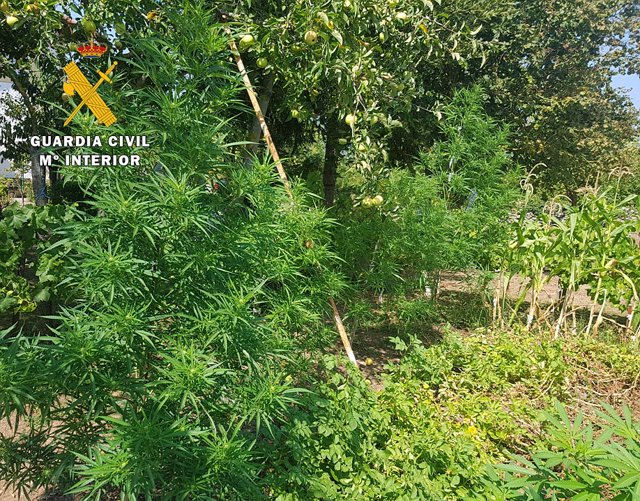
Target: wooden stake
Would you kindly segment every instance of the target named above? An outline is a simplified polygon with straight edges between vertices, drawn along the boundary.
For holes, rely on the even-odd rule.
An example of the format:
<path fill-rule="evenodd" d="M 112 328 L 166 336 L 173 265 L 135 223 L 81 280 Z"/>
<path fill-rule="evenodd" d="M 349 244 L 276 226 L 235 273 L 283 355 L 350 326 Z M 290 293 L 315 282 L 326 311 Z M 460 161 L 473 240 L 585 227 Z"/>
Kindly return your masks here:
<path fill-rule="evenodd" d="M 243 62 L 236 44 L 228 27 L 226 30 L 229 37 L 231 51 L 240 73 L 261 128 L 264 137 L 268 147 L 276 165 L 277 171 L 289 196 L 293 197 L 290 184 L 276 148 L 267 125 L 255 92 L 250 79 Z"/>
<path fill-rule="evenodd" d="M 289 196 L 293 199 L 293 194 L 291 190 L 291 186 L 270 133 L 256 94 L 253 88 L 251 81 L 230 30 L 226 28 L 227 33 L 232 54 L 242 77 L 245 87 L 261 127 L 262 132 L 272 157 L 274 159 L 279 176 Z M 342 322 L 341 317 L 334 300 L 330 297 L 329 302 L 333 312 L 334 320 L 345 350 L 350 361 L 358 368 L 358 364 L 350 344 L 347 333 Z"/>
<path fill-rule="evenodd" d="M 329 302 L 333 311 L 335 323 L 342 340 L 344 347 L 349 359 L 354 365 L 358 366 L 357 361 L 353 352 L 348 338 L 347 333 L 342 322 L 340 315 L 334 300 L 330 297 Z"/>

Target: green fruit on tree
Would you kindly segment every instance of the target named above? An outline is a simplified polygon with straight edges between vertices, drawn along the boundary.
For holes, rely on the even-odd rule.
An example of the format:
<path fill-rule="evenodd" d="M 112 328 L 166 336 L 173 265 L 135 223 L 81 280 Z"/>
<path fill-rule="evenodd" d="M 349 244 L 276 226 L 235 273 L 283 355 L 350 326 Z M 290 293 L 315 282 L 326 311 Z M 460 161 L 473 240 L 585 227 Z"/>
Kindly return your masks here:
<path fill-rule="evenodd" d="M 96 27 L 95 23 L 91 20 L 87 18 L 83 18 L 81 22 L 82 27 L 86 34 L 91 35 L 95 33 L 96 31 Z"/>
<path fill-rule="evenodd" d="M 261 57 L 257 59 L 256 63 L 259 68 L 264 68 L 268 65 L 268 61 L 265 57 Z"/>
<path fill-rule="evenodd" d="M 383 204 L 384 200 L 384 198 L 380 195 L 376 195 L 372 200 L 372 205 L 375 206 L 380 206 Z"/>
<path fill-rule="evenodd" d="M 380 32 L 379 35 L 379 40 L 382 42 L 384 42 L 386 38 L 386 36 L 384 32 Z"/>
<path fill-rule="evenodd" d="M 240 50 L 243 51 L 247 50 L 250 47 L 254 44 L 256 40 L 253 36 L 254 35 L 244 35 L 240 40 Z"/>
<path fill-rule="evenodd" d="M 6 1 L 2 1 L 1 3 L 0 1 L 0 11 L 4 12 L 5 13 L 9 11 L 9 6 L 7 2 Z"/>
<path fill-rule="evenodd" d="M 374 125 L 378 123 L 379 121 L 379 117 L 377 115 L 373 115 L 369 120 L 370 125 Z"/>
<path fill-rule="evenodd" d="M 345 123 L 348 125 L 353 126 L 356 122 L 356 118 L 354 115 L 350 114 L 348 114 L 345 118 Z"/>
<path fill-rule="evenodd" d="M 339 138 L 338 142 L 339 142 L 340 145 L 344 145 L 348 144 L 348 140 L 344 138 Z"/>
<path fill-rule="evenodd" d="M 62 101 L 66 103 L 69 102 L 70 98 L 69 94 L 65 93 L 62 93 L 61 97 Z"/>
<path fill-rule="evenodd" d="M 316 32 L 312 30 L 310 30 L 306 32 L 304 36 L 304 40 L 307 45 L 312 45 L 316 43 L 317 41 L 318 36 Z"/>
<path fill-rule="evenodd" d="M 6 17 L 6 22 L 8 26 L 12 27 L 18 22 L 18 18 L 12 15 L 10 15 Z"/>
<path fill-rule="evenodd" d="M 352 6 L 351 1 L 349 0 L 345 0 L 343 7 L 346 9 L 350 9 Z"/>
<path fill-rule="evenodd" d="M 387 4 L 388 2 L 389 7 L 393 8 L 397 7 L 398 3 L 397 0 L 388 0 Z"/>
<path fill-rule="evenodd" d="M 68 45 L 68 49 L 72 52 L 74 52 L 78 50 L 78 44 L 74 43 L 75 42 L 70 42 Z"/>
<path fill-rule="evenodd" d="M 366 146 L 362 143 L 360 143 L 357 148 L 359 152 L 365 152 L 367 150 Z"/>
<path fill-rule="evenodd" d="M 396 18 L 401 21 L 407 21 L 409 17 L 405 12 L 399 12 L 396 14 Z"/>
<path fill-rule="evenodd" d="M 115 32 L 120 35 L 122 35 L 126 33 L 126 28 L 125 24 L 121 21 L 119 21 L 114 24 L 114 26 Z"/>
<path fill-rule="evenodd" d="M 291 109 L 291 114 L 292 118 L 297 119 L 299 118 L 300 114 L 299 110 L 295 109 L 293 109 L 292 111 Z"/>
<path fill-rule="evenodd" d="M 371 207 L 373 203 L 373 199 L 372 198 L 367 196 L 363 199 L 362 204 L 365 207 Z"/>

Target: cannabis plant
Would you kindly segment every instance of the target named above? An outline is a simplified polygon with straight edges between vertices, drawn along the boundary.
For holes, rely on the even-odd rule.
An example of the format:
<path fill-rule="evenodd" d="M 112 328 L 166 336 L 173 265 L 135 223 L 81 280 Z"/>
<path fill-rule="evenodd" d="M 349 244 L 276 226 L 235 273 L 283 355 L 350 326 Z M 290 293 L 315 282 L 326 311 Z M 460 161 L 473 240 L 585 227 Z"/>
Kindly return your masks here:
<path fill-rule="evenodd" d="M 379 198 L 367 197 L 350 207 L 343 229 L 338 230 L 339 247 L 344 254 L 347 272 L 370 289 L 383 290 L 409 288 L 414 291 L 418 284 L 427 286 L 435 297 L 441 271 L 488 267 L 495 261 L 495 250 L 505 239 L 505 223 L 509 207 L 517 196 L 517 169 L 507 154 L 508 131 L 494 122 L 484 111 L 484 97 L 481 89 L 477 87 L 458 91 L 446 107 L 441 127 L 441 140 L 430 150 L 423 153 L 412 173 L 405 171 L 393 171 L 375 187 Z M 352 176 L 345 183 L 356 191 L 356 177 Z"/>
<path fill-rule="evenodd" d="M 546 499 L 588 501 L 611 499 L 618 501 L 631 501 L 640 498 L 640 424 L 634 420 L 630 408 L 625 408 L 622 415 L 610 406 L 603 404 L 605 411 L 598 413 L 603 424 L 600 430 L 585 422 L 581 413 L 574 420 L 570 419 L 565 408 L 558 403 L 554 413 L 545 413 L 548 424 L 548 435 L 546 447 L 541 447 L 532 454 L 530 459 L 514 454 L 512 462 L 489 470 L 485 481 L 491 496 L 482 499 L 510 499 L 524 501 Z"/>
<path fill-rule="evenodd" d="M 114 81 L 113 95 L 104 94 L 119 119 L 108 135 L 146 135 L 152 147 L 125 152 L 141 154 L 141 167 L 70 168 L 63 175 L 84 187 L 86 200 L 57 231 L 58 241 L 48 252 L 64 260 L 65 304 L 49 321 L 49 330 L 33 336 L 5 330 L 0 343 L 0 414 L 14 426 L 13 433 L 0 439 L 0 476 L 25 492 L 34 486 L 57 484 L 85 499 L 104 499 L 115 494 L 121 499 L 260 499 L 263 493 L 258 481 L 263 456 L 302 390 L 295 387 L 291 373 L 308 365 L 313 349 L 322 342 L 324 304 L 342 282 L 331 270 L 333 259 L 327 236 L 327 219 L 311 207 L 302 188 L 295 188 L 293 203 L 275 178 L 269 160 L 256 160 L 250 169 L 236 159 L 231 142 L 236 139 L 229 117 L 239 113 L 237 76 L 228 67 L 227 41 L 213 14 L 198 3 L 165 8 L 160 22 L 125 37 L 130 54 L 120 65 L 126 67 Z M 77 121 L 77 135 L 107 135 L 88 114 Z"/>

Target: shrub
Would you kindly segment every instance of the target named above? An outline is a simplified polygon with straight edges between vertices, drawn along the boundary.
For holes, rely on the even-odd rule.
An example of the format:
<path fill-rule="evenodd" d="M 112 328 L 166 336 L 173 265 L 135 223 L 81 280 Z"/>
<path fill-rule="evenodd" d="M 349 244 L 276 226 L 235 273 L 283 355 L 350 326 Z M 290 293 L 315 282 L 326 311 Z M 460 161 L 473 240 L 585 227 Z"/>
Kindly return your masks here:
<path fill-rule="evenodd" d="M 517 173 L 507 153 L 507 131 L 492 121 L 483 110 L 483 95 L 479 87 L 458 92 L 445 110 L 442 126 L 442 140 L 422 155 L 413 173 L 405 171 L 393 171 L 373 188 L 380 196 L 379 203 L 369 197 L 348 208 L 350 217 L 337 232 L 338 247 L 344 257 L 346 272 L 366 288 L 389 291 L 407 289 L 413 290 L 426 276 L 432 290 L 436 292 L 441 271 L 491 266 L 495 261 L 495 249 L 506 239 L 505 222 L 510 205 L 517 196 Z M 350 181 L 353 189 L 357 189 L 357 181 Z"/>
<path fill-rule="evenodd" d="M 614 499 L 618 501 L 631 501 L 640 497 L 640 423 L 634 420 L 629 409 L 625 407 L 622 416 L 609 406 L 605 405 L 606 412 L 598 413 L 604 424 L 598 429 L 592 424 L 584 423 L 582 413 L 571 421 L 564 406 L 557 403 L 555 413 L 546 413 L 548 438 L 545 445 L 534 452 L 529 460 L 522 456 L 512 455 L 513 462 L 489 470 L 486 481 L 493 499 L 535 500 L 544 499 L 596 501 L 602 499 Z M 506 474 L 499 475 L 500 470 Z"/>
<path fill-rule="evenodd" d="M 71 217 L 71 212 L 62 206 L 35 207 L 30 205 L 21 208 L 17 202 L 4 208 L 0 222 L 0 313 L 7 312 L 18 313 L 34 311 L 38 303 L 49 300 L 59 287 L 62 280 L 61 273 L 61 259 L 56 255 L 45 252 L 58 240 L 54 232 L 63 222 Z"/>
<path fill-rule="evenodd" d="M 74 218 L 58 229 L 59 242 L 48 252 L 65 257 L 63 274 L 68 290 L 65 306 L 49 321 L 50 332 L 17 335 L 5 333 L 0 343 L 0 416 L 18 425 L 10 436 L 3 437 L 0 449 L 0 476 L 27 493 L 33 487 L 60 484 L 85 499 L 104 499 L 116 493 L 122 499 L 261 499 L 262 493 L 256 482 L 262 460 L 259 450 L 276 436 L 292 405 L 303 390 L 295 388 L 292 371 L 308 372 L 310 350 L 324 342 L 322 319 L 328 296 L 340 288 L 341 278 L 330 271 L 333 261 L 324 214 L 311 208 L 303 189 L 296 186 L 293 204 L 273 173 L 272 164 L 257 161 L 250 169 L 236 161 L 224 141 L 231 131 L 223 117 L 232 113 L 237 86 L 227 66 L 226 40 L 212 14 L 198 4 L 184 3 L 185 11 L 168 8 L 156 29 L 130 35 L 131 54 L 145 54 L 128 62 L 135 69 L 117 84 L 128 106 L 115 102 L 119 119 L 110 134 L 146 134 L 153 143 L 149 150 L 139 150 L 144 162 L 141 168 L 69 169 L 64 175 L 83 187 L 87 200 L 83 207 L 74 208 Z M 91 118 L 83 118 L 77 130 L 78 135 L 100 134 Z M 145 74 L 148 83 L 140 90 L 129 84 Z"/>

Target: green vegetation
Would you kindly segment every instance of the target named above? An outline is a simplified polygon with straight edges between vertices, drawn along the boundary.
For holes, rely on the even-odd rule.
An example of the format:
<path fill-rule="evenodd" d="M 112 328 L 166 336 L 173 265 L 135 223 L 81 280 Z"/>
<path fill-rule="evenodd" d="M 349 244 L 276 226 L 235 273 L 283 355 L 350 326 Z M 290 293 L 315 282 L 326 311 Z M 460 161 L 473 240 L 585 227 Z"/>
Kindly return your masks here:
<path fill-rule="evenodd" d="M 620 0 L 503 3 L 498 1 L 346 0 L 320 2 L 156 2 L 1 1 L 0 76 L 9 78 L 16 93 L 2 95 L 1 143 L 16 166 L 32 166 L 34 205 L 2 204 L 0 216 L 0 488 L 34 497 L 44 490 L 81 500 L 364 500 L 379 501 L 640 500 L 640 294 L 640 251 L 638 113 L 610 83 L 611 74 L 637 70 L 640 5 Z M 109 60 L 119 62 L 111 82 L 99 90 L 118 121 L 107 129 L 87 110 L 80 112 L 67 129 L 61 125 L 79 100 L 63 87 L 61 68 L 73 59 L 92 83 Z M 147 136 L 149 147 L 34 148 L 24 138 L 49 135 Z M 235 42 L 291 181 L 284 184 L 264 143 L 231 48 Z M 41 153 L 138 154 L 141 166 L 89 167 L 39 164 Z M 344 357 L 333 324 L 336 300 L 358 360 L 357 367 Z M 84 60 L 74 51 L 88 39 L 110 46 L 104 59 Z"/>

